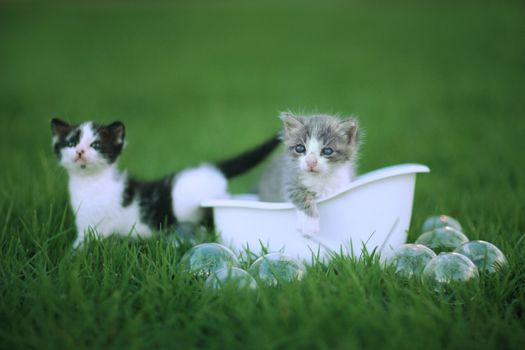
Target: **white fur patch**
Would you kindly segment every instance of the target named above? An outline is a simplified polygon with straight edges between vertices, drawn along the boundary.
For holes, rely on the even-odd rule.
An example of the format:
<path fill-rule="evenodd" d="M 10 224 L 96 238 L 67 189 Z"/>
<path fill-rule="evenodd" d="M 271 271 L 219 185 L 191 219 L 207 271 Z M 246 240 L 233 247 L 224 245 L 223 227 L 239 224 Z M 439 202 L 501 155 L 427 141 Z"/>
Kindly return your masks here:
<path fill-rule="evenodd" d="M 321 142 L 314 137 L 313 137 L 309 139 L 307 146 L 307 153 L 321 154 L 320 153 L 322 144 L 321 143 Z"/>
<path fill-rule="evenodd" d="M 85 122 L 87 123 L 83 123 L 80 127 L 81 132 L 81 136 L 78 144 L 76 148 L 85 150 L 90 147 L 90 144 L 94 141 L 95 137 L 93 130 L 92 122 Z"/>
<path fill-rule="evenodd" d="M 336 192 L 343 187 L 350 183 L 354 176 L 354 170 L 351 163 L 347 163 L 336 168 L 331 171 L 319 173 L 306 173 L 301 174 L 301 178 L 303 185 L 317 194 L 320 198 L 328 196 Z"/>
<path fill-rule="evenodd" d="M 320 221 L 319 217 L 311 217 L 307 215 L 303 212 L 298 210 L 297 213 L 297 230 L 304 236 L 308 238 L 314 235 L 319 232 L 320 228 Z"/>
<path fill-rule="evenodd" d="M 175 217 L 181 222 L 188 222 L 197 223 L 201 221 L 203 212 L 199 205 L 205 200 L 212 199 L 228 198 L 227 185 L 227 181 L 223 174 L 217 169 L 210 165 L 204 164 L 198 167 L 188 169 L 183 171 L 176 177 L 172 192 L 173 205 Z"/>
<path fill-rule="evenodd" d="M 83 241 L 85 233 L 90 229 L 95 231 L 99 236 L 106 236 L 114 233 L 124 235 L 132 234 L 134 235 L 149 236 L 151 232 L 150 228 L 141 222 L 139 206 L 136 201 L 126 207 L 122 207 L 122 194 L 125 176 L 119 174 L 115 166 L 113 165 L 95 175 L 89 176 L 74 174 L 70 175 L 69 187 L 71 199 L 71 204 L 72 208 L 75 213 L 78 235 L 74 245 L 77 246 Z"/>

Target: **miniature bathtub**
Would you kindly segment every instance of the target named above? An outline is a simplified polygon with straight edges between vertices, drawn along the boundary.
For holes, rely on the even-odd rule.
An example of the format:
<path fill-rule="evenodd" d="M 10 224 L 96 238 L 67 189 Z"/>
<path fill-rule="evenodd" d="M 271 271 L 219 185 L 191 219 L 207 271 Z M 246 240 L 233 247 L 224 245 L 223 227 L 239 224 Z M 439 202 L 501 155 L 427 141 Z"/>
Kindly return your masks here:
<path fill-rule="evenodd" d="M 416 174 L 430 172 L 429 167 L 418 164 L 401 164 L 380 169 L 359 176 L 350 184 L 337 193 L 318 201 L 318 208 L 320 216 L 320 231 L 311 238 L 304 237 L 296 229 L 296 210 L 291 203 L 258 202 L 256 195 L 245 195 L 233 196 L 229 199 L 204 201 L 200 206 L 212 208 L 216 230 L 220 235 L 222 243 L 241 253 L 248 247 L 253 253 L 261 253 L 263 247 L 269 251 L 281 251 L 288 255 L 307 262 L 312 261 L 313 256 L 318 256 L 325 261 L 335 254 L 360 255 L 364 246 L 369 253 L 376 249 L 384 259 L 398 246 L 405 243 L 410 223 L 414 196 Z"/>

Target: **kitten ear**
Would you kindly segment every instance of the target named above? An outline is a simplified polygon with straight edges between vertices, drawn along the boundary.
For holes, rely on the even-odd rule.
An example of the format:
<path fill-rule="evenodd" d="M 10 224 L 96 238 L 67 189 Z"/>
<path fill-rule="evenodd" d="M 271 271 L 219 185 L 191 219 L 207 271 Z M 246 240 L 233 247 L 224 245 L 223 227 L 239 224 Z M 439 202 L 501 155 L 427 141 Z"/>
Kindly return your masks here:
<path fill-rule="evenodd" d="M 355 144 L 358 140 L 359 133 L 358 132 L 359 126 L 358 128 L 358 123 L 357 119 L 350 117 L 350 118 L 342 120 L 339 125 L 342 131 L 345 135 L 349 144 Z"/>
<path fill-rule="evenodd" d="M 114 144 L 118 145 L 123 144 L 125 136 L 125 128 L 123 123 L 119 121 L 116 121 L 112 123 L 107 127 L 109 131 L 112 136 Z"/>
<path fill-rule="evenodd" d="M 284 126 L 284 130 L 286 135 L 290 135 L 291 132 L 303 126 L 303 123 L 300 117 L 298 117 L 293 114 L 289 112 L 282 112 L 279 117 L 282 121 Z"/>
<path fill-rule="evenodd" d="M 64 137 L 71 131 L 72 127 L 71 125 L 64 121 L 57 118 L 53 118 L 51 121 L 51 129 L 53 136 L 56 136 L 60 138 Z"/>

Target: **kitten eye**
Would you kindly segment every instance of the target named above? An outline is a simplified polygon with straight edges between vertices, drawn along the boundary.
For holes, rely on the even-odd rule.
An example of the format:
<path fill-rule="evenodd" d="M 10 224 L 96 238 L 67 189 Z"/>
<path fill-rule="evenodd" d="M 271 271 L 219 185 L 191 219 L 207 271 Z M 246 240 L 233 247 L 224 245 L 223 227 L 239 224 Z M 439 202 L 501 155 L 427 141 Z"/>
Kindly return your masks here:
<path fill-rule="evenodd" d="M 298 153 L 304 153 L 306 150 L 304 145 L 300 144 L 295 146 L 295 151 Z"/>
<path fill-rule="evenodd" d="M 92 147 L 90 148 L 93 148 L 95 150 L 100 150 L 101 146 L 100 142 L 98 141 L 93 142 L 90 146 Z"/>
<path fill-rule="evenodd" d="M 66 143 L 66 147 L 73 148 L 71 147 L 75 147 L 76 143 L 73 141 L 67 141 Z"/>
<path fill-rule="evenodd" d="M 332 154 L 334 152 L 332 148 L 328 147 L 324 148 L 323 148 L 321 152 L 322 152 L 323 155 L 328 156 Z"/>

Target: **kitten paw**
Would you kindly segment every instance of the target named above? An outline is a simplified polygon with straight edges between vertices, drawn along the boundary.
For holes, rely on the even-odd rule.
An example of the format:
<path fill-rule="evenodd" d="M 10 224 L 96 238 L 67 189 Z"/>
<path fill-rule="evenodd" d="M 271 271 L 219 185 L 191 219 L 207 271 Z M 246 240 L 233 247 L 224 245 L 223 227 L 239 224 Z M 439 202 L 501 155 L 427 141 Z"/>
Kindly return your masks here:
<path fill-rule="evenodd" d="M 73 245 L 73 249 L 77 249 L 81 248 L 82 244 L 84 241 L 84 237 L 83 235 L 78 235 L 80 236 L 74 241 Z"/>
<path fill-rule="evenodd" d="M 309 238 L 319 232 L 320 228 L 320 222 L 319 217 L 312 217 L 307 215 L 300 211 L 298 211 L 297 229 L 305 238 Z"/>

